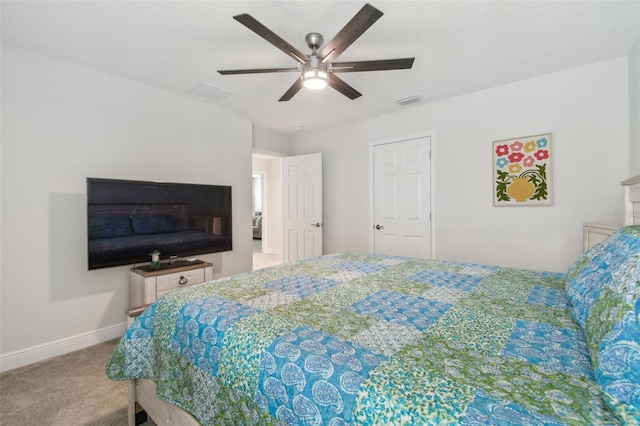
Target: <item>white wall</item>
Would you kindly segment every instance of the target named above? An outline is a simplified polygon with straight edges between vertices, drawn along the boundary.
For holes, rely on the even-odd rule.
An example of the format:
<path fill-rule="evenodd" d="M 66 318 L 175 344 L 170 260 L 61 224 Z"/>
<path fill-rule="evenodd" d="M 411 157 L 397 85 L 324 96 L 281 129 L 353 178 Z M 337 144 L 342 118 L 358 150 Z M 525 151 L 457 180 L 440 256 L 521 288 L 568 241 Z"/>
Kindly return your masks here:
<path fill-rule="evenodd" d="M 629 84 L 629 116 L 630 148 L 629 152 L 630 172 L 630 176 L 640 175 L 640 37 L 638 37 L 629 55 L 629 74 L 628 78 Z"/>
<path fill-rule="evenodd" d="M 248 117 L 202 102 L 8 45 L 2 45 L 2 185 L 1 334 L 2 361 L 16 360 L 16 354 L 37 351 L 48 345 L 62 352 L 70 350 L 64 342 L 105 329 L 117 330 L 125 321 L 124 312 L 129 300 L 129 266 L 88 271 L 86 250 L 86 177 L 100 177 L 232 185 L 234 250 L 230 252 L 199 256 L 214 263 L 215 277 L 251 270 L 251 173 L 252 123 Z"/>
<path fill-rule="evenodd" d="M 254 212 L 263 210 L 262 203 L 262 176 L 258 174 L 254 174 L 252 178 L 252 211 Z"/>
<path fill-rule="evenodd" d="M 293 150 L 293 137 L 270 130 L 261 128 L 253 128 L 253 148 L 255 153 L 285 155 L 289 155 Z"/>
<path fill-rule="evenodd" d="M 621 221 L 622 195 L 620 181 L 629 176 L 628 62 L 626 57 L 535 78 L 425 105 L 415 104 L 403 108 L 399 112 L 321 131 L 297 135 L 294 147 L 297 154 L 322 152 L 324 157 L 324 240 L 326 253 L 341 251 L 367 251 L 369 246 L 369 145 L 373 141 L 430 131 L 435 131 L 437 258 L 563 272 L 581 253 L 583 221 L 610 220 L 613 214 Z M 553 133 L 554 205 L 546 207 L 492 207 L 492 141 L 547 132 Z"/>

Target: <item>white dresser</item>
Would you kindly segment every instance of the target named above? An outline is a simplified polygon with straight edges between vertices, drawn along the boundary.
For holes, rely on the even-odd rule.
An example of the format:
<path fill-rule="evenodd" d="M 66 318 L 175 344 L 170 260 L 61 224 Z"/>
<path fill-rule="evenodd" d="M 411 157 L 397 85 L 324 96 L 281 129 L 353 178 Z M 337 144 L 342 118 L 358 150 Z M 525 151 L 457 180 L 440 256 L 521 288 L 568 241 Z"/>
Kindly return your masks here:
<path fill-rule="evenodd" d="M 213 276 L 213 264 L 208 262 L 200 262 L 194 264 L 163 269 L 155 270 L 146 270 L 138 268 L 132 268 L 130 271 L 130 306 L 134 308 L 152 303 L 162 295 L 175 290 L 188 286 L 201 283 L 212 280 Z"/>

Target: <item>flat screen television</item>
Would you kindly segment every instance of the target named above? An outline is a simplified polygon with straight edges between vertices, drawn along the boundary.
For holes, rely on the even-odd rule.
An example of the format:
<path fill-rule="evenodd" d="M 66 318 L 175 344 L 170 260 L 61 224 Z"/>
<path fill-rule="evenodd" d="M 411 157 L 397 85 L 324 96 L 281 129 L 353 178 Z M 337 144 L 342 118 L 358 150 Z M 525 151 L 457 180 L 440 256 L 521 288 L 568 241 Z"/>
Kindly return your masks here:
<path fill-rule="evenodd" d="M 189 257 L 194 255 L 232 250 L 232 186 L 138 181 L 95 178 L 87 178 L 87 204 L 88 266 L 89 270 L 151 261 L 151 252 L 158 251 L 160 259 Z"/>

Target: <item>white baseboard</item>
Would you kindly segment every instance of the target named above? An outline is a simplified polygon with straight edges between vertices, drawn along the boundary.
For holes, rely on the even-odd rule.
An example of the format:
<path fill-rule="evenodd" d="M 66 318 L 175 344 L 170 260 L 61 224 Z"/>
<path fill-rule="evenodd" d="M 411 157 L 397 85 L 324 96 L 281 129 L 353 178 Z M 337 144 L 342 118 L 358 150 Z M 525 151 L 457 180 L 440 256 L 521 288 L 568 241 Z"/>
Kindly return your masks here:
<path fill-rule="evenodd" d="M 282 251 L 281 249 L 271 248 L 267 248 L 264 250 L 264 254 L 282 255 Z"/>
<path fill-rule="evenodd" d="M 0 355 L 0 373 L 71 352 L 108 341 L 123 336 L 127 328 L 127 323 L 122 323 L 62 339 L 55 341 Z"/>

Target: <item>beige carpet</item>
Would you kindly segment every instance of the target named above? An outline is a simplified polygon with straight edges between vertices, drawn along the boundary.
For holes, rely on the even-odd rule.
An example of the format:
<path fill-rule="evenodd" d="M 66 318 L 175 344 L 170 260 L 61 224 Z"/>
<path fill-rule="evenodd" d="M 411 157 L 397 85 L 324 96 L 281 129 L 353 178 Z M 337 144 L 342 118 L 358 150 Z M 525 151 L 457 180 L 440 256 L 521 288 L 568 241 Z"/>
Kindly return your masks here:
<path fill-rule="evenodd" d="M 113 381 L 107 378 L 105 371 L 105 365 L 115 345 L 115 340 L 17 369 L 0 374 L 0 424 L 8 426 L 21 425 L 86 425 L 99 426 L 127 424 L 127 383 Z"/>

